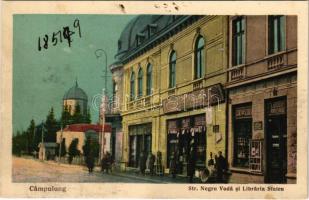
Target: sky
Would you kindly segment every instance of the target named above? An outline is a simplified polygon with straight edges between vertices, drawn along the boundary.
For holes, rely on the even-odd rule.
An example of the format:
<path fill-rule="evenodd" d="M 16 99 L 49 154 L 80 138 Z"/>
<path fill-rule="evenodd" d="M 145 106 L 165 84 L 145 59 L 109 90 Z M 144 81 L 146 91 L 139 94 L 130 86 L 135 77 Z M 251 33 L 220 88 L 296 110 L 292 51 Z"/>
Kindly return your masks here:
<path fill-rule="evenodd" d="M 60 119 L 61 113 L 63 96 L 68 89 L 75 85 L 76 78 L 79 86 L 88 94 L 88 106 L 90 107 L 92 123 L 98 122 L 98 110 L 91 106 L 91 102 L 95 95 L 102 93 L 104 82 L 104 76 L 105 63 L 104 56 L 97 58 L 94 52 L 98 49 L 104 49 L 107 54 L 107 59 L 108 65 L 114 62 L 114 56 L 117 51 L 117 42 L 122 31 L 126 25 L 134 16 L 132 15 L 45 15 L 39 14 L 23 15 L 19 14 L 14 16 L 13 21 L 13 108 L 13 134 L 18 130 L 25 130 L 29 125 L 32 118 L 37 125 L 43 120 L 45 121 L 50 108 L 54 108 L 56 118 Z M 69 27 L 69 31 L 76 32 L 70 36 L 71 40 L 69 48 L 68 37 L 63 37 L 63 27 Z M 44 39 L 46 33 L 48 37 L 47 49 L 44 48 Z M 107 89 L 111 91 L 111 79 L 109 76 Z M 60 42 L 60 34 L 56 33 L 62 30 L 62 42 Z M 78 20 L 79 21 L 81 37 L 79 35 Z M 57 44 L 55 38 L 52 42 L 53 33 L 57 39 Z M 66 30 L 64 35 L 69 36 Z M 39 36 L 41 51 L 39 48 Z"/>

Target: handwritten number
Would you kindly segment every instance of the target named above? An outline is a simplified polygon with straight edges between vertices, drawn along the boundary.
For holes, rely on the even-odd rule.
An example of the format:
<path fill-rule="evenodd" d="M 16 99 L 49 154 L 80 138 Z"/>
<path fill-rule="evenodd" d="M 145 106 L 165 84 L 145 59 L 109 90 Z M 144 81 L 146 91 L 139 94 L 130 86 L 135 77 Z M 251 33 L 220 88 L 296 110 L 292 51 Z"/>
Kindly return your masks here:
<path fill-rule="evenodd" d="M 38 50 L 41 51 L 41 45 L 40 36 L 38 39 Z"/>
<path fill-rule="evenodd" d="M 53 35 L 52 40 L 54 47 L 58 42 L 57 34 L 58 35 L 59 35 L 60 42 L 62 43 L 62 36 L 61 31 L 55 32 L 57 33 L 53 32 Z"/>
<path fill-rule="evenodd" d="M 46 49 L 48 49 L 48 35 L 45 35 L 43 39 L 44 43 L 43 47 Z"/>
<path fill-rule="evenodd" d="M 69 46 L 70 48 L 71 46 L 72 39 L 71 36 L 72 35 L 76 32 L 70 31 L 70 30 L 68 26 L 67 27 L 63 27 L 63 35 L 64 39 L 67 39 Z"/>
<path fill-rule="evenodd" d="M 77 18 L 74 22 L 73 26 L 75 27 L 73 28 L 78 28 L 79 34 L 80 39 L 81 37 L 81 32 L 80 23 L 78 19 Z"/>
<path fill-rule="evenodd" d="M 73 41 L 71 36 L 75 34 L 75 32 L 70 30 L 70 27 L 68 26 L 65 27 L 64 26 L 62 31 L 60 30 L 56 32 L 53 32 L 51 39 L 51 42 L 53 46 L 56 46 L 59 42 L 61 43 L 63 42 L 63 38 L 67 40 L 69 47 L 71 47 L 71 45 L 72 41 Z M 48 49 L 49 36 L 46 33 L 43 38 L 39 37 L 38 38 L 38 51 L 41 51 L 43 46 L 44 49 Z M 81 29 L 80 22 L 77 18 L 73 23 L 73 27 L 78 30 L 79 37 L 81 38 Z"/>

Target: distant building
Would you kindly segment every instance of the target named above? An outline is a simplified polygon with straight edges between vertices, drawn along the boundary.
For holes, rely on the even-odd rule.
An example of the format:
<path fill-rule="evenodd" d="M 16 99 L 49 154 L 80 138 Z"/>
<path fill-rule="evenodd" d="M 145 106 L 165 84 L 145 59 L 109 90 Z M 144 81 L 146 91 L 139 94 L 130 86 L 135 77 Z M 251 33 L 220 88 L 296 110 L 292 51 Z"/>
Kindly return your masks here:
<path fill-rule="evenodd" d="M 63 131 L 59 130 L 57 133 L 57 142 L 59 145 L 63 139 L 67 153 L 69 147 L 71 143 L 74 139 L 78 139 L 78 143 L 77 148 L 83 155 L 83 147 L 88 136 L 99 141 L 99 135 L 102 131 L 102 125 L 94 124 L 71 124 L 73 125 L 68 125 Z M 111 127 L 109 124 L 105 124 L 104 128 L 104 132 L 110 133 L 111 131 Z M 103 146 L 105 149 L 110 151 L 109 146 L 110 148 L 110 141 L 105 141 L 105 143 Z"/>
<path fill-rule="evenodd" d="M 64 109 L 66 105 L 67 107 L 67 108 L 71 115 L 72 115 L 75 113 L 75 109 L 78 104 L 80 106 L 80 110 L 82 115 L 86 115 L 88 108 L 88 99 L 87 95 L 84 91 L 84 90 L 79 87 L 77 81 L 76 81 L 75 85 L 68 90 L 65 94 L 63 98 L 63 107 Z"/>
<path fill-rule="evenodd" d="M 38 148 L 39 146 L 39 159 L 42 160 L 52 160 L 55 158 L 57 151 L 56 153 L 57 145 L 56 143 L 49 142 L 41 143 L 43 142 L 39 143 Z"/>

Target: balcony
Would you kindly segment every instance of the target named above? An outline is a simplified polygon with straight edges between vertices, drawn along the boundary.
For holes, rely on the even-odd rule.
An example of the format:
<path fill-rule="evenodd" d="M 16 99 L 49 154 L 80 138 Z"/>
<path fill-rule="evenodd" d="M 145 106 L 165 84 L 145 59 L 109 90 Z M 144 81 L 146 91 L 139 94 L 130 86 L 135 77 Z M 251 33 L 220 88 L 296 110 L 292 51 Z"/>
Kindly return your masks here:
<path fill-rule="evenodd" d="M 279 69 L 284 66 L 284 54 L 278 54 L 280 55 L 275 55 L 271 57 L 268 58 L 267 62 L 268 70 L 275 70 Z"/>
<path fill-rule="evenodd" d="M 193 90 L 198 90 L 202 88 L 203 88 L 203 79 L 199 79 L 193 82 Z"/>
<path fill-rule="evenodd" d="M 238 67 L 234 68 L 236 69 L 231 69 L 230 72 L 230 76 L 231 80 L 237 80 L 245 77 L 245 66 L 242 66 Z"/>

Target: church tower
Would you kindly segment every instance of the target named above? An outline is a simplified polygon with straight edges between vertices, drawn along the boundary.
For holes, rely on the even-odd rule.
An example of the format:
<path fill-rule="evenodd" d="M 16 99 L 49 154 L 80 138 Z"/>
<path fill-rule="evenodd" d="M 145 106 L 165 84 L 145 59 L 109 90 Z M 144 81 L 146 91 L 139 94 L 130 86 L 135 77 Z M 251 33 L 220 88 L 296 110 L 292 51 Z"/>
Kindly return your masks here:
<path fill-rule="evenodd" d="M 65 94 L 63 98 L 63 109 L 66 105 L 68 109 L 71 115 L 72 115 L 75 113 L 75 109 L 78 104 L 80 107 L 81 114 L 84 115 L 87 113 L 88 98 L 86 93 L 85 93 L 83 89 L 82 89 L 78 86 L 77 79 L 75 85 L 68 90 Z"/>

